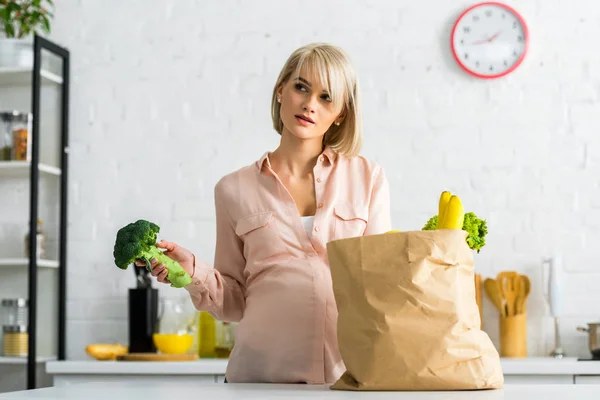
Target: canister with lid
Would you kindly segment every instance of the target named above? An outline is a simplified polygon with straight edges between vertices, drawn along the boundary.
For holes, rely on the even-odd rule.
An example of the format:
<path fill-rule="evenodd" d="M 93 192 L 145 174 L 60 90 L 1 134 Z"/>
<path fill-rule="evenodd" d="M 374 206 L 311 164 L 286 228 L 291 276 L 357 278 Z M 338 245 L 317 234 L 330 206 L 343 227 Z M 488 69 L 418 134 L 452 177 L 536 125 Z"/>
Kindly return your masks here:
<path fill-rule="evenodd" d="M 28 357 L 28 336 L 27 327 L 24 325 L 3 325 L 3 356 L 8 357 Z"/>
<path fill-rule="evenodd" d="M 0 112 L 0 120 L 2 123 L 0 126 L 0 160 L 9 161 L 7 160 L 27 161 L 31 161 L 31 139 L 32 117 L 31 113 L 16 111 L 8 111 Z"/>
<path fill-rule="evenodd" d="M 6 298 L 2 299 L 3 319 L 3 325 L 20 325 L 27 326 L 28 322 L 28 303 L 27 299 L 23 298 Z"/>

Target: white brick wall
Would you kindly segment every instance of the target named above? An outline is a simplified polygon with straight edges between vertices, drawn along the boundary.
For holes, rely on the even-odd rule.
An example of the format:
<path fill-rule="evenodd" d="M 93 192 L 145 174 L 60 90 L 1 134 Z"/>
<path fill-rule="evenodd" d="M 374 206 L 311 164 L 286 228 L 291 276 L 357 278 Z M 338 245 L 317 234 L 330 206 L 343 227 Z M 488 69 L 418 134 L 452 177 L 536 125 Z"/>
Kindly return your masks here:
<path fill-rule="evenodd" d="M 476 258 L 477 270 L 487 277 L 509 268 L 529 273 L 533 280 L 528 330 L 531 355 L 546 355 L 552 347 L 553 327 L 540 296 L 540 259 L 556 249 L 563 252 L 566 266 L 566 311 L 562 332 L 569 355 L 588 356 L 586 336 L 575 331 L 575 326 L 600 319 L 597 258 L 594 245 L 600 238 L 600 173 L 600 53 L 592 50 L 600 33 L 600 4 L 592 0 L 577 0 L 566 7 L 560 1 L 507 1 L 523 13 L 530 26 L 532 41 L 526 62 L 512 75 L 496 81 L 474 80 L 463 73 L 453 61 L 448 43 L 452 23 L 461 11 L 474 2 L 424 1 L 206 1 L 133 1 L 63 0 L 58 3 L 52 38 L 69 47 L 72 53 L 71 136 L 68 357 L 72 359 L 86 358 L 84 348 L 87 343 L 116 340 L 126 342 L 126 289 L 134 284 L 133 271 L 118 272 L 111 259 L 115 230 L 140 216 L 161 224 L 164 239 L 178 241 L 211 262 L 215 237 L 212 192 L 215 182 L 223 175 L 253 161 L 278 144 L 278 137 L 271 129 L 269 107 L 271 89 L 280 67 L 293 49 L 308 42 L 325 41 L 343 46 L 354 58 L 362 83 L 366 137 L 363 153 L 384 164 L 391 182 L 394 226 L 400 230 L 419 229 L 435 211 L 439 192 L 445 188 L 461 194 L 467 208 L 489 219 L 489 244 Z M 486 327 L 497 342 L 497 313 L 486 300 Z M 166 296 L 179 292 L 162 286 Z"/>

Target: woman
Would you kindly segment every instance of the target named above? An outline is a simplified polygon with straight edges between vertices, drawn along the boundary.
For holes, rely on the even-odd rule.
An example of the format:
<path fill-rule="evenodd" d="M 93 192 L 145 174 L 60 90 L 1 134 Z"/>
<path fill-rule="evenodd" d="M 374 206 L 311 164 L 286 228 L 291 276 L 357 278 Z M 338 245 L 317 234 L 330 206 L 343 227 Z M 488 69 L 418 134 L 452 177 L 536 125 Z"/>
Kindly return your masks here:
<path fill-rule="evenodd" d="M 358 154 L 362 140 L 361 114 L 357 81 L 353 68 L 344 52 L 337 47 L 325 44 L 311 44 L 298 49 L 287 60 L 274 87 L 271 108 L 274 128 L 281 135 L 280 146 L 272 152 L 267 152 L 257 161 L 223 177 L 215 186 L 216 226 L 216 245 L 214 267 L 199 259 L 190 251 L 172 242 L 162 241 L 158 244 L 192 276 L 193 282 L 185 287 L 197 309 L 210 312 L 215 318 L 225 321 L 238 321 L 236 343 L 229 360 L 226 375 L 227 382 L 258 382 L 326 384 L 335 382 L 345 370 L 337 345 L 336 329 L 337 313 L 326 249 L 327 241 L 357 236 L 383 233 L 390 229 L 390 204 L 388 183 L 382 167 Z M 152 275 L 166 284 L 166 268 L 152 259 Z"/>

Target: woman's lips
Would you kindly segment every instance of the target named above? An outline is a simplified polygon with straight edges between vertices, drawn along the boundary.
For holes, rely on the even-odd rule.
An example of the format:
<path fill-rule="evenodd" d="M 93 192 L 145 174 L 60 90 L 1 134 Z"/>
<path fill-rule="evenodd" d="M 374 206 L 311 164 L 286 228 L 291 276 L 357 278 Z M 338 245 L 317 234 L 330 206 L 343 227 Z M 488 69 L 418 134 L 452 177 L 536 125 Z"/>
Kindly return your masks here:
<path fill-rule="evenodd" d="M 314 124 L 314 121 L 308 117 L 301 115 L 295 115 L 296 120 L 302 125 L 305 126 L 309 126 Z"/>

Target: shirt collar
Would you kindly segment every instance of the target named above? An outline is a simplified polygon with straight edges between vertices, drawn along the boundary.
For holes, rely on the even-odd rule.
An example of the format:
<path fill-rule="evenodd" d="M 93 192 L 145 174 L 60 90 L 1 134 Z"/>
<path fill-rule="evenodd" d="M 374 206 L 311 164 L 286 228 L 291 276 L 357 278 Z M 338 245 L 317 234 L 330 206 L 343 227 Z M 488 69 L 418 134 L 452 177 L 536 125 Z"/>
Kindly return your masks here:
<path fill-rule="evenodd" d="M 330 146 L 326 146 L 321 155 L 325 156 L 328 161 L 330 165 L 333 165 L 338 155 Z M 256 163 L 256 167 L 261 171 L 265 165 L 270 167 L 270 163 L 269 156 L 270 152 L 266 151 L 262 156 Z"/>

